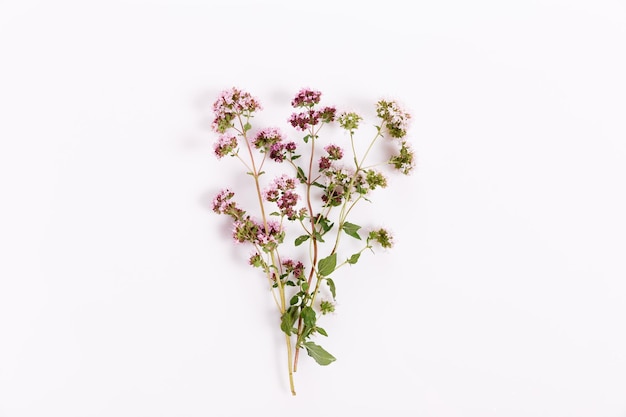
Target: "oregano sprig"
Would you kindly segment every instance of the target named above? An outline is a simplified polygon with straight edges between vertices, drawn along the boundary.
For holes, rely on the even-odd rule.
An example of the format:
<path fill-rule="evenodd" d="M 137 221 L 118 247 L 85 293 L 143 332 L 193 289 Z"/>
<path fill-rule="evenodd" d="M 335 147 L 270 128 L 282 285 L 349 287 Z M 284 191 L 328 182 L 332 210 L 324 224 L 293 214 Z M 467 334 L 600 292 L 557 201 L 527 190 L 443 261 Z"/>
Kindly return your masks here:
<path fill-rule="evenodd" d="M 335 106 L 321 106 L 321 91 L 301 89 L 290 103 L 295 110 L 287 120 L 293 129 L 302 135 L 299 140 L 290 140 L 278 127 L 255 127 L 251 121 L 262 108 L 259 101 L 247 92 L 233 88 L 221 92 L 213 107 L 215 117 L 211 128 L 219 135 L 213 151 L 219 160 L 230 155 L 241 162 L 247 174 L 252 177 L 258 207 L 253 215 L 239 206 L 231 189 L 224 189 L 213 199 L 213 211 L 230 217 L 233 225 L 232 237 L 236 242 L 249 244 L 255 252 L 247 259 L 250 265 L 261 270 L 266 278 L 279 314 L 279 328 L 285 336 L 290 390 L 295 395 L 294 377 L 302 348 L 320 365 L 328 365 L 337 359 L 316 342 L 319 336 L 328 337 L 327 331 L 318 324 L 319 318 L 335 311 L 337 292 L 335 277 L 339 269 L 359 262 L 364 251 L 373 251 L 375 245 L 385 248 L 393 247 L 393 237 L 384 228 L 366 228 L 347 219 L 361 201 L 371 202 L 372 191 L 389 186 L 380 164 L 366 165 L 378 142 L 387 139 L 395 143 L 396 153 L 387 156 L 385 165 L 407 175 L 414 168 L 414 155 L 406 139 L 410 116 L 395 101 L 381 100 L 376 103 L 377 123 L 372 138 L 361 155 L 357 154 L 356 137 L 364 118 L 355 112 L 338 113 Z M 347 132 L 351 157 L 346 157 L 345 147 L 334 143 L 325 143 L 321 133 L 325 125 L 336 124 Z M 362 245 L 360 249 L 342 249 L 342 236 Z M 262 182 L 266 169 L 277 175 Z M 300 251 L 293 259 L 286 254 Z M 329 293 L 331 298 L 324 298 L 323 293 Z"/>

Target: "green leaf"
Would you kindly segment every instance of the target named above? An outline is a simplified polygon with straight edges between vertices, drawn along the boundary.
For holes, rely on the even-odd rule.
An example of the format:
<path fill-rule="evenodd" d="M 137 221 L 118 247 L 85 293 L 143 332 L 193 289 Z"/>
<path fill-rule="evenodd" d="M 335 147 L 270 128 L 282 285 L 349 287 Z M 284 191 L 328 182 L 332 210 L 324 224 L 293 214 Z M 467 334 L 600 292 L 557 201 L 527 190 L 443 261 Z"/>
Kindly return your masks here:
<path fill-rule="evenodd" d="M 352 255 L 347 261 L 350 264 L 356 264 L 358 261 L 360 257 L 361 253 L 360 252 Z"/>
<path fill-rule="evenodd" d="M 298 246 L 304 242 L 309 239 L 310 236 L 308 235 L 302 235 L 295 239 L 295 246 Z"/>
<path fill-rule="evenodd" d="M 315 239 L 320 242 L 324 243 L 323 237 L 322 237 L 323 235 L 316 231 L 315 230 L 314 235 Z"/>
<path fill-rule="evenodd" d="M 297 285 L 292 281 L 290 280 L 288 281 L 287 282 L 286 280 L 285 285 L 294 287 L 295 286 Z"/>
<path fill-rule="evenodd" d="M 318 273 L 323 276 L 328 276 L 334 271 L 336 266 L 337 254 L 333 252 L 333 254 L 325 258 L 321 259 L 318 263 Z"/>
<path fill-rule="evenodd" d="M 320 346 L 310 341 L 303 344 L 307 351 L 308 355 L 312 357 L 317 363 L 323 366 L 328 365 L 337 359 L 329 353 Z"/>
<path fill-rule="evenodd" d="M 326 278 L 326 281 L 329 287 L 329 288 L 334 300 L 336 297 L 336 289 L 334 281 L 330 278 Z"/>
<path fill-rule="evenodd" d="M 322 228 L 325 233 L 331 230 L 334 224 L 335 223 L 329 222 L 330 221 L 326 217 L 319 215 L 320 216 L 316 218 L 316 222 L 320 224 Z"/>
<path fill-rule="evenodd" d="M 303 141 L 306 143 L 308 143 L 308 141 L 311 137 L 311 135 L 307 135 L 303 137 Z"/>
<path fill-rule="evenodd" d="M 292 335 L 293 327 L 297 317 L 298 307 L 292 306 L 282 315 L 280 329 L 288 335 Z"/>
<path fill-rule="evenodd" d="M 249 131 L 252 127 L 250 123 L 245 123 L 244 127 L 244 131 Z"/>
<path fill-rule="evenodd" d="M 302 318 L 304 322 L 305 326 L 313 328 L 315 326 L 316 318 L 316 314 L 314 310 L 309 306 L 305 306 L 302 310 L 300 315 Z"/>
<path fill-rule="evenodd" d="M 315 331 L 318 333 L 326 337 L 328 337 L 328 335 L 326 331 L 323 328 L 317 327 L 316 326 Z"/>
<path fill-rule="evenodd" d="M 290 305 L 294 305 L 298 304 L 299 300 L 299 297 L 296 295 L 292 297 L 290 301 Z"/>
<path fill-rule="evenodd" d="M 297 176 L 298 180 L 302 183 L 306 183 L 307 182 L 307 178 L 302 168 L 301 167 L 297 167 Z"/>
<path fill-rule="evenodd" d="M 314 328 L 305 326 L 304 325 L 299 336 L 296 343 L 297 343 L 301 345 L 303 341 L 310 337 L 311 333 L 313 332 Z M 293 332 L 296 333 L 298 332 Z"/>
<path fill-rule="evenodd" d="M 357 232 L 357 231 L 362 227 L 355 224 L 347 222 L 345 222 L 342 227 L 342 230 L 347 234 L 359 240 L 361 240 L 361 238 Z"/>

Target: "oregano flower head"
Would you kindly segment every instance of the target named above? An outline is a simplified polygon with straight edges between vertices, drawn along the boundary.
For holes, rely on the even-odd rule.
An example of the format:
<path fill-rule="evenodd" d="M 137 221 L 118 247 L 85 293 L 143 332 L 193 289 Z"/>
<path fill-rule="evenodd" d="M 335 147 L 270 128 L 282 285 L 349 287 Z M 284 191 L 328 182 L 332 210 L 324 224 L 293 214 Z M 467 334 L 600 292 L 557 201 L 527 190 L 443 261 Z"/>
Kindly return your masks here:
<path fill-rule="evenodd" d="M 252 141 L 255 147 L 263 152 L 268 152 L 274 144 L 282 143 L 285 137 L 281 131 L 277 128 L 270 127 L 261 130 L 255 135 Z"/>
<path fill-rule="evenodd" d="M 338 118 L 340 126 L 345 129 L 349 131 L 353 131 L 359 128 L 359 123 L 363 118 L 357 114 L 353 112 L 343 112 Z"/>
<path fill-rule="evenodd" d="M 234 156 L 236 150 L 238 146 L 237 136 L 226 134 L 222 134 L 219 138 L 217 143 L 215 144 L 214 149 L 215 154 L 218 158 L 218 159 L 228 155 Z"/>
<path fill-rule="evenodd" d="M 238 116 L 245 115 L 249 116 L 257 110 L 261 110 L 261 106 L 256 98 L 245 92 L 233 87 L 233 88 L 222 91 L 213 106 L 215 117 L 211 127 L 217 132 L 223 133 L 233 126 L 234 119 Z"/>
<path fill-rule="evenodd" d="M 296 108 L 301 107 L 311 107 L 319 103 L 321 98 L 321 92 L 307 88 L 303 88 L 298 92 L 294 98 L 291 103 L 292 107 Z"/>
<path fill-rule="evenodd" d="M 403 111 L 395 101 L 380 100 L 377 104 L 377 116 L 382 119 L 384 125 L 392 138 L 402 138 L 406 135 L 410 116 L 409 114 Z"/>

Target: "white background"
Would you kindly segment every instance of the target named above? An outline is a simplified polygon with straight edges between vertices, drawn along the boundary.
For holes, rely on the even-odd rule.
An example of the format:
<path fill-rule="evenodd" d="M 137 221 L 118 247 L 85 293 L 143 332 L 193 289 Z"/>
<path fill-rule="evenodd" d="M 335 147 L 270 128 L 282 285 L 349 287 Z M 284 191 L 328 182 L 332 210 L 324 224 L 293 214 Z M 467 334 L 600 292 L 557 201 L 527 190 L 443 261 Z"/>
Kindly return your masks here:
<path fill-rule="evenodd" d="M 356 415 L 463 417 L 549 417 L 626 416 L 626 6 L 623 1 L 490 1 L 370 2 L 326 1 L 0 1 L 0 417 L 41 416 L 141 416 Z M 370 256 L 337 277 L 338 311 L 323 322 L 331 337 L 323 344 L 339 361 L 321 368 L 303 355 L 296 381 L 298 397 L 288 395 L 283 344 L 271 298 L 262 278 L 245 264 L 249 249 L 232 246 L 225 220 L 209 211 L 214 192 L 242 178 L 234 160 L 217 161 L 212 155 L 211 106 L 219 91 L 234 86 L 253 92 L 284 128 L 291 98 L 302 86 L 320 89 L 325 103 L 368 113 L 377 98 L 394 97 L 414 114 L 410 136 L 418 161 L 414 175 L 390 179 L 390 188 L 373 201 L 368 221 L 394 230 L 396 248 Z"/>

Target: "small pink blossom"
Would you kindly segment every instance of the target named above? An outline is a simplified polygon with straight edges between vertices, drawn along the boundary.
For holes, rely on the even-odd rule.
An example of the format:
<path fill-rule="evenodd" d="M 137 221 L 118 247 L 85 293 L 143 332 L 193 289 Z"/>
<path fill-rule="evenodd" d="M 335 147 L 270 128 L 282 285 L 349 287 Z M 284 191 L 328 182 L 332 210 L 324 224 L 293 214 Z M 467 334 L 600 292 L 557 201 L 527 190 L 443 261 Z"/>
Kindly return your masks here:
<path fill-rule="evenodd" d="M 296 218 L 297 214 L 294 208 L 300 197 L 298 194 L 293 191 L 296 185 L 296 179 L 285 174 L 284 174 L 274 179 L 271 185 L 263 191 L 263 195 L 266 201 L 275 202 L 280 211 L 281 214 L 287 216 L 288 219 L 292 220 Z"/>
<path fill-rule="evenodd" d="M 319 170 L 322 171 L 328 170 L 331 166 L 331 162 L 329 158 L 324 156 L 320 158 L 319 163 Z"/>
<path fill-rule="evenodd" d="M 212 125 L 213 130 L 220 133 L 224 133 L 228 129 L 232 127 L 233 121 L 238 115 L 250 114 L 262 108 L 258 100 L 246 92 L 233 87 L 231 89 L 222 91 L 214 103 L 213 108 L 215 116 Z"/>
<path fill-rule="evenodd" d="M 380 100 L 377 104 L 377 115 L 383 122 L 389 134 L 392 138 L 402 138 L 406 135 L 411 115 L 400 108 L 397 102 L 393 101 Z"/>
<path fill-rule="evenodd" d="M 235 151 L 238 145 L 237 139 L 235 135 L 231 135 L 221 134 L 217 142 L 214 146 L 214 152 L 218 159 L 220 159 L 227 155 L 235 155 L 234 150 Z"/>
<path fill-rule="evenodd" d="M 218 193 L 213 200 L 212 205 L 213 211 L 219 214 L 224 214 L 229 215 L 235 219 L 239 219 L 245 214 L 244 210 L 240 209 L 234 201 L 231 201 L 235 194 L 229 189 L 224 189 Z"/>
<path fill-rule="evenodd" d="M 324 149 L 328 154 L 328 158 L 332 160 L 338 160 L 342 158 L 343 158 L 343 149 L 340 147 L 336 145 L 330 144 L 331 145 L 327 145 Z"/>
<path fill-rule="evenodd" d="M 281 143 L 284 139 L 284 136 L 281 131 L 277 128 L 270 127 L 262 130 L 257 133 L 254 138 L 252 142 L 255 147 L 264 151 L 267 151 L 275 144 Z"/>
<path fill-rule="evenodd" d="M 290 104 L 295 108 L 300 107 L 310 107 L 314 105 L 319 103 L 321 96 L 321 91 L 312 90 L 307 88 L 303 88 L 297 93 L 295 97 Z"/>

